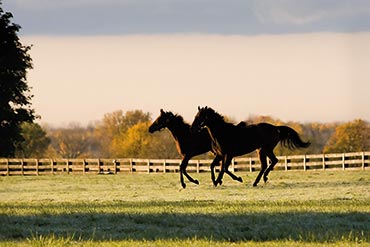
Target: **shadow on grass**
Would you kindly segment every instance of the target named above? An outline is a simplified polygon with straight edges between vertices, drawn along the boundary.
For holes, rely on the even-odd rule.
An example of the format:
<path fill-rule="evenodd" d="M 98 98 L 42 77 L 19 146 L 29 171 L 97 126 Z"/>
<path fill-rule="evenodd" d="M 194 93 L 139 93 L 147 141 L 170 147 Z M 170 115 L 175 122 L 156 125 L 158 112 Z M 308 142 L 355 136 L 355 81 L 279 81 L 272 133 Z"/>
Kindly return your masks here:
<path fill-rule="evenodd" d="M 219 241 L 243 241 L 248 240 L 257 241 L 292 240 L 310 242 L 320 242 L 344 240 L 355 241 L 370 241 L 370 213 L 325 213 L 307 212 L 247 213 L 206 214 L 202 213 L 145 213 L 145 210 L 138 210 L 134 213 L 111 213 L 104 213 L 104 206 L 101 213 L 84 211 L 84 213 L 75 212 L 72 208 L 63 211 L 71 213 L 53 214 L 48 213 L 25 215 L 10 215 L 0 214 L 0 241 L 32 239 L 33 237 L 41 235 L 45 236 L 50 235 L 64 237 L 72 236 L 77 239 L 98 241 L 103 240 L 139 240 L 174 239 L 178 240 L 187 239 L 205 239 Z M 121 204 L 121 207 L 139 206 L 136 204 L 129 204 Z M 143 205 L 144 208 L 150 205 Z"/>

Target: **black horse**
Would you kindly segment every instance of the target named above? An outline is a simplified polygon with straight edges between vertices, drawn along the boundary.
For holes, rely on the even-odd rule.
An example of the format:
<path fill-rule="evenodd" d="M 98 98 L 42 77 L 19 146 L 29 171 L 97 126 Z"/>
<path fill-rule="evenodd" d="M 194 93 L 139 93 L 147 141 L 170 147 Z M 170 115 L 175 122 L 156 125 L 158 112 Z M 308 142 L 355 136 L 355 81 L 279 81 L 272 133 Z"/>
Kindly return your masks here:
<path fill-rule="evenodd" d="M 283 145 L 291 149 L 298 148 L 305 148 L 309 146 L 310 142 L 303 142 L 296 131 L 287 126 L 276 126 L 266 123 L 261 123 L 254 125 L 236 125 L 226 122 L 222 116 L 211 108 L 206 107 L 202 108 L 198 107 L 198 112 L 192 124 L 192 130 L 195 132 L 200 130 L 204 127 L 206 127 L 213 141 L 216 154 L 223 157 L 221 170 L 215 184 L 222 183 L 223 173 L 227 171 L 230 164 L 233 158 L 256 150 L 258 154 L 261 165 L 261 170 L 252 186 L 257 186 L 263 174 L 264 181 L 267 182 L 269 173 L 274 167 L 278 161 L 273 151 L 275 147 L 279 142 Z M 271 162 L 269 167 L 267 163 L 267 156 Z"/>
<path fill-rule="evenodd" d="M 149 128 L 149 132 L 152 133 L 160 130 L 164 128 L 168 128 L 172 135 L 176 143 L 177 149 L 182 158 L 182 161 L 180 165 L 180 181 L 183 188 L 187 187 L 186 186 L 183 176 L 184 174 L 188 179 L 189 181 L 199 185 L 199 181 L 194 179 L 186 172 L 186 168 L 190 159 L 194 156 L 202 154 L 212 150 L 212 140 L 207 130 L 202 130 L 198 132 L 191 132 L 189 124 L 185 123 L 182 117 L 171 112 L 166 112 L 161 109 L 160 114 L 156 120 L 152 124 Z M 223 158 L 220 156 L 216 155 L 211 165 L 211 179 L 216 186 L 214 170 L 215 165 L 219 163 Z"/>

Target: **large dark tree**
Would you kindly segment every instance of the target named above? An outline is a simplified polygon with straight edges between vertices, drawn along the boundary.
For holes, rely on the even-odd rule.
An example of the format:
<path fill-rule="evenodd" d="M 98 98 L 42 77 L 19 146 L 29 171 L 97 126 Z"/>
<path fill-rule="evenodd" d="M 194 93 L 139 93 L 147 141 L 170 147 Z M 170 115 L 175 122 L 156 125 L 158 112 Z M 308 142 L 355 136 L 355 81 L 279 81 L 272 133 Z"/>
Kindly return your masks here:
<path fill-rule="evenodd" d="M 30 88 L 28 87 L 26 78 L 27 70 L 32 68 L 32 60 L 28 52 L 31 47 L 22 45 L 18 37 L 20 26 L 11 22 L 13 17 L 11 13 L 3 11 L 1 0 L 0 1 L 0 157 L 10 157 L 14 156 L 16 148 L 23 140 L 21 133 L 21 124 L 24 122 L 32 122 L 35 118 L 34 110 L 30 108 L 32 95 L 30 93 Z"/>

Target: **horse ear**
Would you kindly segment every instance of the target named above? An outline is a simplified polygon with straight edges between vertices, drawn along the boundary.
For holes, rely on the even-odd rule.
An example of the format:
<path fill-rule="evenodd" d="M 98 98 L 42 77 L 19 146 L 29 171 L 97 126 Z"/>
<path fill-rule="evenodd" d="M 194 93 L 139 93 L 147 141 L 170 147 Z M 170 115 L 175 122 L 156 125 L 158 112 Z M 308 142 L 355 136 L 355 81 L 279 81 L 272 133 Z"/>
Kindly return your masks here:
<path fill-rule="evenodd" d="M 163 114 L 164 114 L 164 110 L 162 109 L 160 109 L 160 113 Z"/>
<path fill-rule="evenodd" d="M 199 107 L 201 106 L 198 106 L 198 110 L 199 112 L 201 108 Z"/>

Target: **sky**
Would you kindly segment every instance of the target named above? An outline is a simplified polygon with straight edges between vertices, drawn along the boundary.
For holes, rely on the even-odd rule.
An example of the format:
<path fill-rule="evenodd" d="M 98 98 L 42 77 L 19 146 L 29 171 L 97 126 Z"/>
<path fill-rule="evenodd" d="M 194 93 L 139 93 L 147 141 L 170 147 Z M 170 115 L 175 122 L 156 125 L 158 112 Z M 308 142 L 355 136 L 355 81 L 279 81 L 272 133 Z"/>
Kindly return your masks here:
<path fill-rule="evenodd" d="M 13 21 L 22 27 L 19 36 L 23 44 L 33 46 L 30 52 L 34 67 L 28 74 L 28 81 L 34 95 L 32 106 L 41 117 L 40 122 L 56 126 L 62 126 L 72 122 L 87 124 L 103 119 L 104 114 L 120 110 L 126 111 L 140 109 L 156 118 L 161 108 L 181 115 L 190 123 L 193 119 L 198 107 L 206 105 L 227 116 L 239 121 L 254 115 L 267 115 L 286 121 L 313 122 L 342 122 L 362 118 L 370 122 L 370 1 L 316 0 L 249 0 L 82 0 L 3 0 L 2 9 L 13 14 Z"/>

